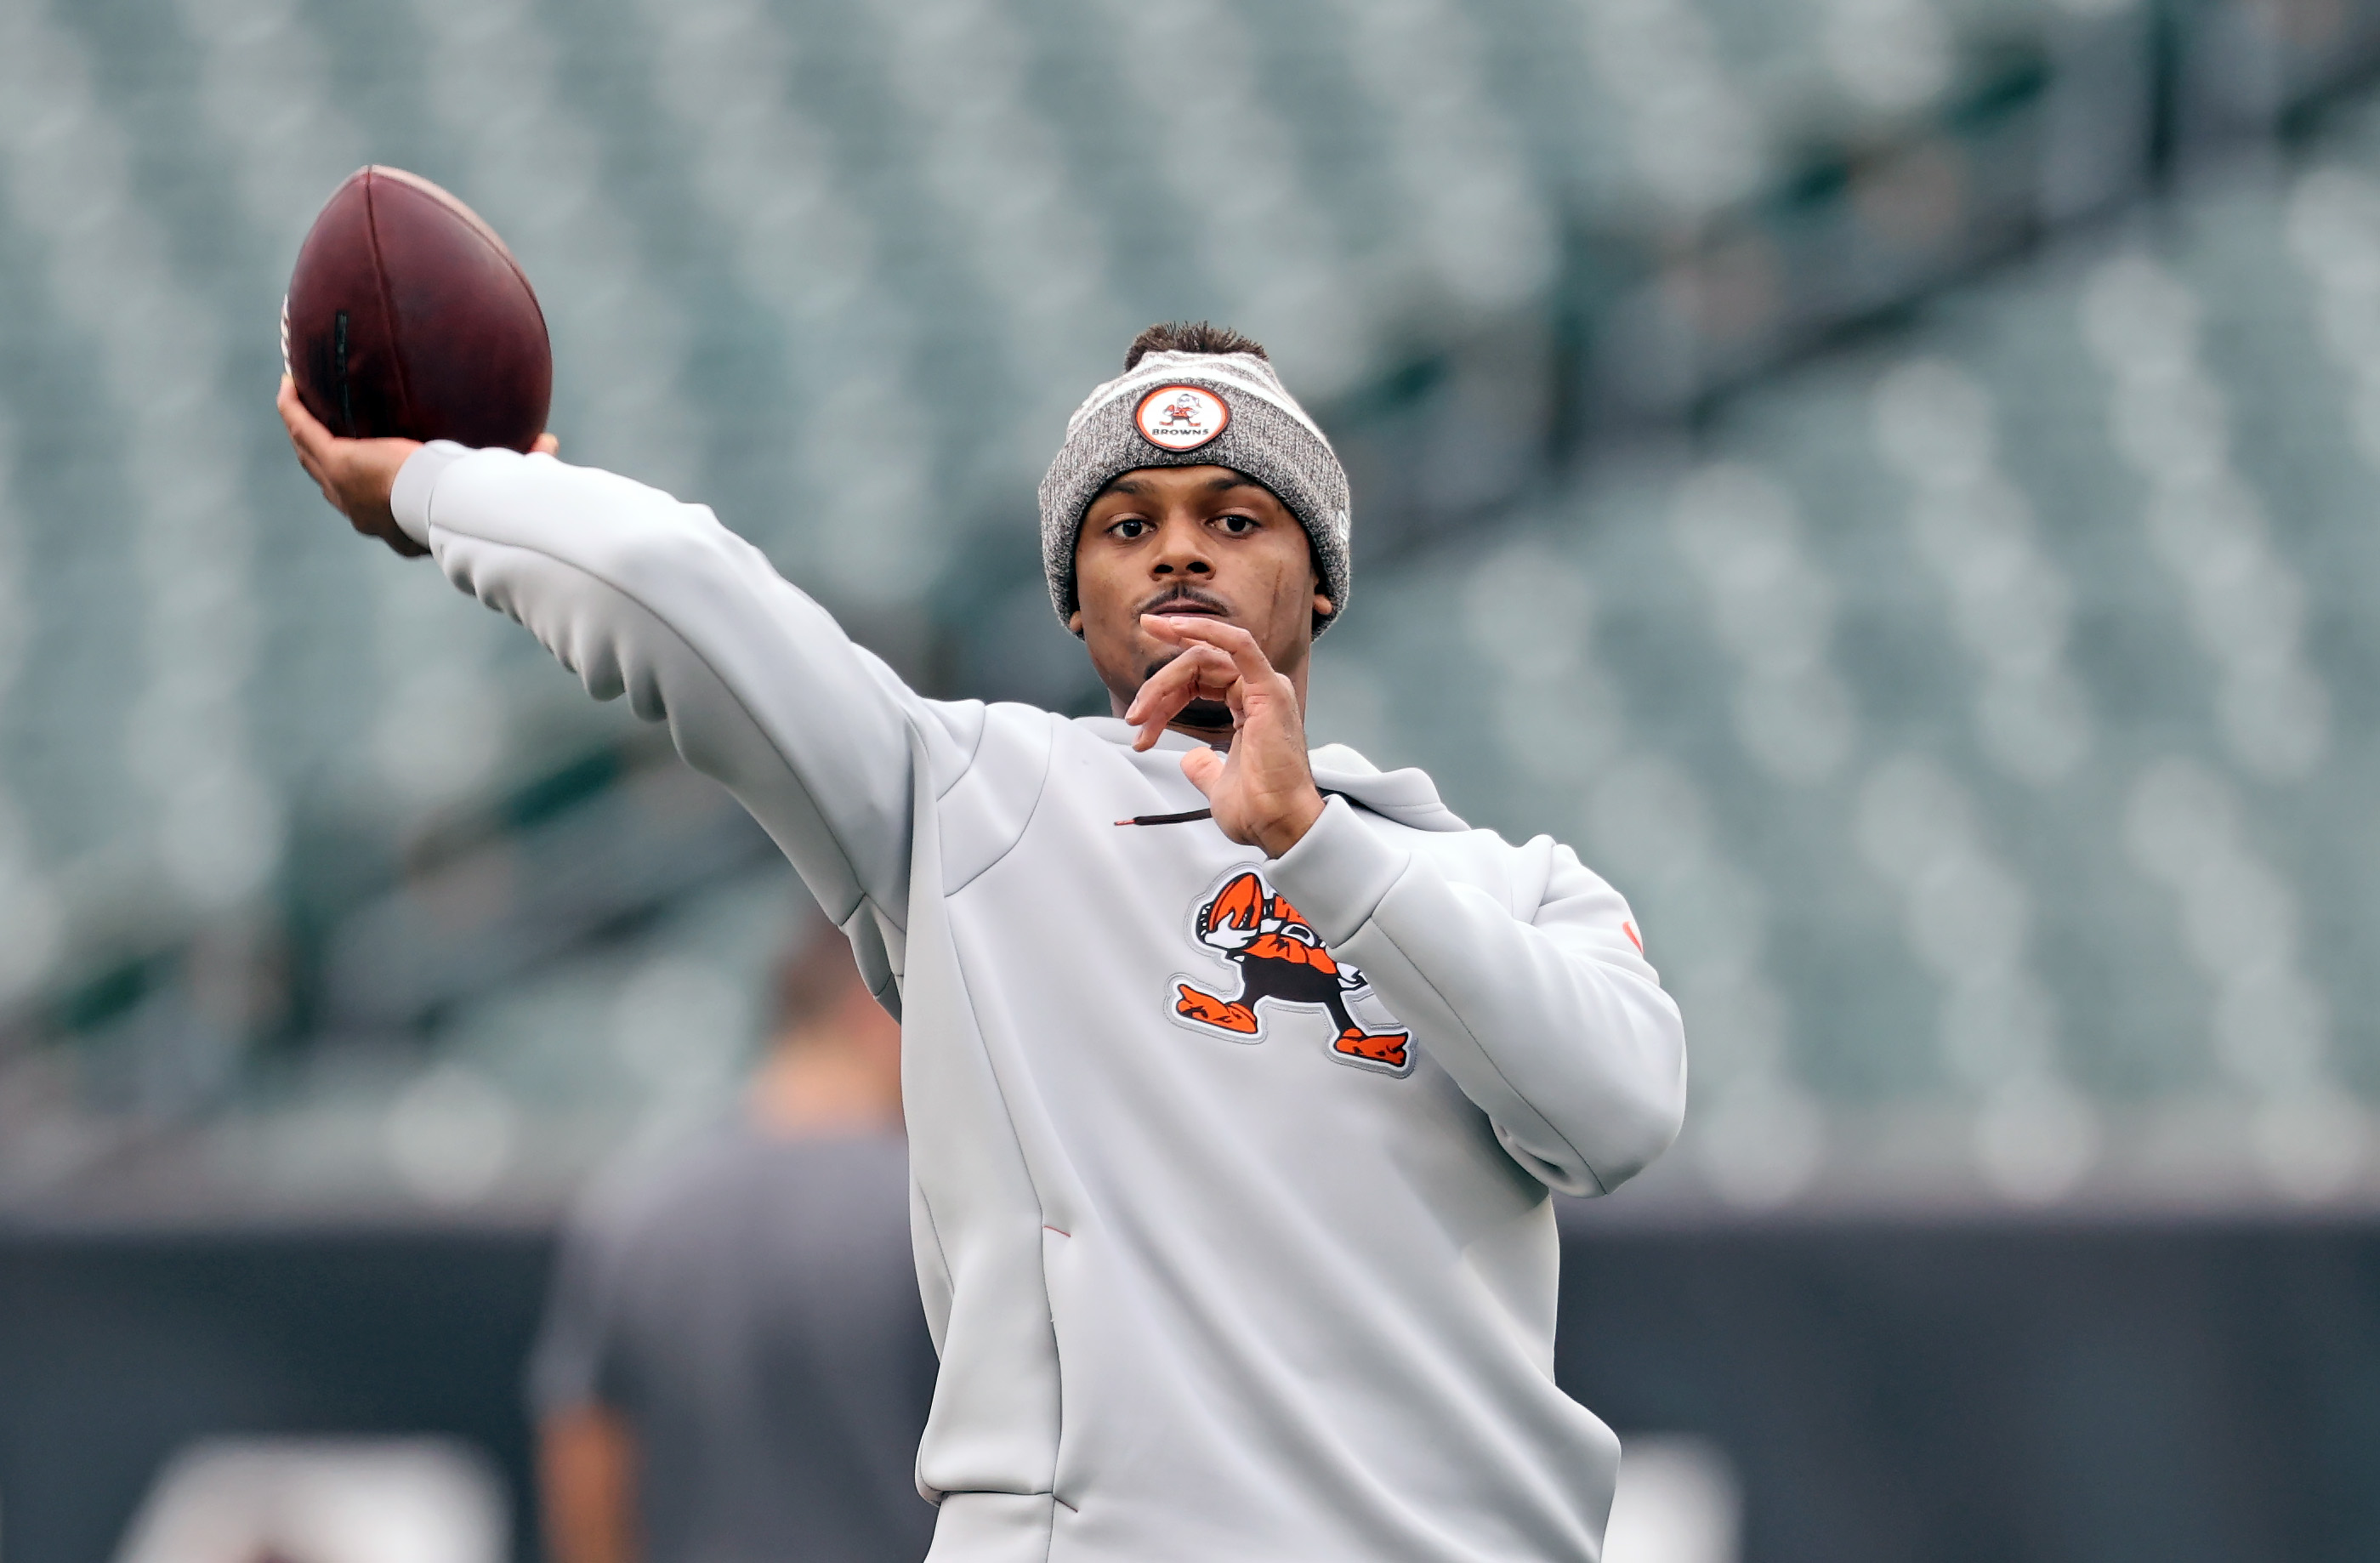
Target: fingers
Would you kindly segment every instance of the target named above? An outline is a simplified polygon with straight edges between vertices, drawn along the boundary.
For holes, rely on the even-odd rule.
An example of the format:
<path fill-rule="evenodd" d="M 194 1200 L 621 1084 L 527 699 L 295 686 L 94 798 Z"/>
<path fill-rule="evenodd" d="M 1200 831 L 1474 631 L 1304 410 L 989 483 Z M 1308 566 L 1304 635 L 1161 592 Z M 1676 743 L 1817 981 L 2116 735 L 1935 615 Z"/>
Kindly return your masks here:
<path fill-rule="evenodd" d="M 301 468 L 314 480 L 326 501 L 344 512 L 346 507 L 329 469 L 334 437 L 304 406 L 289 375 L 283 375 L 275 401 Z"/>
<path fill-rule="evenodd" d="M 1184 774 L 1210 802 L 1214 799 L 1216 787 L 1227 764 L 1224 755 L 1209 746 L 1201 745 L 1183 755 L 1181 765 Z"/>
<path fill-rule="evenodd" d="M 292 443 L 293 451 L 301 468 L 319 484 L 327 486 L 327 479 L 324 467 L 312 452 L 293 438 Z"/>
<path fill-rule="evenodd" d="M 1190 698 L 1189 692 L 1180 686 L 1196 681 L 1198 666 L 1197 658 L 1186 651 L 1166 663 L 1150 674 L 1127 708 L 1126 720 L 1137 723 L 1143 720 L 1141 713 L 1171 701 L 1177 702 Z"/>
<path fill-rule="evenodd" d="M 1181 644 L 1203 644 L 1216 648 L 1232 660 L 1240 677 L 1252 683 L 1269 678 L 1275 672 L 1253 636 L 1246 629 L 1219 619 L 1144 614 L 1143 626 L 1155 626 L 1160 636 Z"/>
<path fill-rule="evenodd" d="M 1227 657 L 1214 647 L 1195 644 L 1153 673 L 1142 686 L 1125 711 L 1125 720 L 1141 729 L 1135 748 L 1144 751 L 1154 745 L 1174 716 L 1194 698 L 1231 699 L 1239 683 L 1237 672 Z"/>
<path fill-rule="evenodd" d="M 1142 615 L 1141 624 L 1153 637 L 1183 647 L 1184 652 L 1149 677 L 1127 709 L 1125 720 L 1141 728 L 1134 746 L 1143 752 L 1156 745 L 1168 723 L 1191 701 L 1201 697 L 1227 702 L 1236 721 L 1245 715 L 1251 690 L 1259 701 L 1288 694 L 1287 681 L 1271 665 L 1251 633 L 1225 621 L 1163 615 Z"/>
<path fill-rule="evenodd" d="M 1156 744 L 1175 717 L 1192 701 L 1201 697 L 1224 698 L 1237 682 L 1226 661 L 1210 650 L 1185 653 L 1150 677 L 1128 709 L 1126 719 L 1142 728 L 1135 745 L 1144 751 Z"/>
<path fill-rule="evenodd" d="M 303 406 L 289 377 L 284 376 L 275 404 L 288 430 L 294 453 L 301 467 L 316 484 L 327 502 L 344 513 L 346 506 L 331 474 L 332 435 Z"/>
<path fill-rule="evenodd" d="M 291 378 L 285 375 L 281 379 L 276 406 L 302 459 L 310 452 L 319 459 L 328 454 L 334 436 L 305 406 Z"/>
<path fill-rule="evenodd" d="M 343 508 L 337 491 L 324 464 L 306 448 L 292 442 L 300 467 L 316 484 L 325 500 L 335 508 Z"/>

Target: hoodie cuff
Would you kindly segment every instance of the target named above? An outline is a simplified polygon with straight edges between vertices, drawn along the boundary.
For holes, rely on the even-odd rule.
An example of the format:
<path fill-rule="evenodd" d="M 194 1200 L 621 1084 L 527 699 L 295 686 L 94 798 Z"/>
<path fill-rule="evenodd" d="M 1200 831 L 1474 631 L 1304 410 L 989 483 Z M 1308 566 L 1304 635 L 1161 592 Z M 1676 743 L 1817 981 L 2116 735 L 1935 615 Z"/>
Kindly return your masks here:
<path fill-rule="evenodd" d="M 1408 867 L 1410 853 L 1381 839 L 1358 816 L 1343 797 L 1327 797 L 1323 813 L 1289 851 L 1266 866 L 1266 875 L 1275 890 L 1293 905 L 1327 946 L 1335 948 L 1354 936 Z"/>
<path fill-rule="evenodd" d="M 409 538 L 425 548 L 430 547 L 431 507 L 433 491 L 441 475 L 456 461 L 473 453 L 468 448 L 450 441 L 437 441 L 426 444 L 407 458 L 399 470 L 391 492 L 391 508 L 397 525 Z"/>

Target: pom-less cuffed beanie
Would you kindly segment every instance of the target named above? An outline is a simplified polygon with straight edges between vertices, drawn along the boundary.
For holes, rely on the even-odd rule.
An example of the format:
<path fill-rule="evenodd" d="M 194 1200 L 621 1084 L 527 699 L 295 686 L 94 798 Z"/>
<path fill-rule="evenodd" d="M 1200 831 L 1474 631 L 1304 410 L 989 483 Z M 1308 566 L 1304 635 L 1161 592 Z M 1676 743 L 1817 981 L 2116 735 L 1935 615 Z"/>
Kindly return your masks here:
<path fill-rule="evenodd" d="M 1091 501 L 1118 475 L 1141 467 L 1210 465 L 1230 467 L 1264 485 L 1293 513 L 1310 539 L 1320 588 L 1334 605 L 1332 616 L 1317 618 L 1317 635 L 1345 608 L 1352 576 L 1350 492 L 1344 471 L 1326 436 L 1283 387 L 1271 364 L 1251 353 L 1150 352 L 1126 373 L 1095 389 L 1069 420 L 1067 436 L 1038 489 L 1045 568 L 1053 604 L 1062 623 L 1078 608 L 1074 558 L 1080 527 Z"/>

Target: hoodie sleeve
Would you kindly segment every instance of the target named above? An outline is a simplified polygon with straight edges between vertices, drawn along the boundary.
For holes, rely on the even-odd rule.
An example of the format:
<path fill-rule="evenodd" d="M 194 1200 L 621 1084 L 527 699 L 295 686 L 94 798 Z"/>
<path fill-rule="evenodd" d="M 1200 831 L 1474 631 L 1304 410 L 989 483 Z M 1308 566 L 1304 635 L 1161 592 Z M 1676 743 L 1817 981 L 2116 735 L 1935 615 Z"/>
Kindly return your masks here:
<path fill-rule="evenodd" d="M 601 700 L 625 695 L 639 718 L 667 723 L 678 750 L 691 764 L 725 784 L 782 847 L 824 910 L 856 937 L 864 969 L 881 964 L 851 920 L 870 907 L 892 926 L 878 932 L 894 949 L 905 921 L 914 768 L 920 762 L 956 773 L 969 746 L 965 708 L 944 708 L 916 696 L 879 660 L 853 643 L 820 607 L 779 576 L 760 551 L 722 527 L 710 511 L 615 475 L 539 456 L 436 442 L 411 456 L 401 470 L 391 500 L 399 527 L 426 546 L 454 585 L 522 624 Z M 880 997 L 888 971 L 867 970 Z"/>
<path fill-rule="evenodd" d="M 1273 885 L 1305 915 L 1334 955 L 1358 967 L 1382 1000 L 1495 1125 L 1500 1141 L 1522 1164 L 1557 1192 L 1606 1193 L 1644 1168 L 1674 1140 L 1682 1121 L 1687 1072 L 1681 1014 L 1640 950 L 1626 902 L 1567 848 L 1542 838 L 1515 850 L 1544 886 L 1526 916 L 1489 891 L 1452 880 L 1428 857 L 1393 843 L 1369 829 L 1343 799 L 1333 797 L 1308 833 L 1267 869 Z"/>

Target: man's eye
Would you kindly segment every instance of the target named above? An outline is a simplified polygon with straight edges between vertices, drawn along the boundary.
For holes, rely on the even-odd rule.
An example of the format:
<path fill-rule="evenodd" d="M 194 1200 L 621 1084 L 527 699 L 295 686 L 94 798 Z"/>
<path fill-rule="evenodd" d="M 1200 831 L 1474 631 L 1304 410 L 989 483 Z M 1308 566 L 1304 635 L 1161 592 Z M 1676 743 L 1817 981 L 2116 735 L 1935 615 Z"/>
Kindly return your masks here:
<path fill-rule="evenodd" d="M 1114 536 L 1128 540 L 1136 539 L 1148 532 L 1149 524 L 1145 520 L 1138 518 L 1126 518 L 1115 524 L 1111 530 Z"/>
<path fill-rule="evenodd" d="M 1253 517 L 1238 515 L 1227 515 L 1219 518 L 1219 525 L 1230 535 L 1242 535 L 1256 529 L 1257 522 Z"/>

